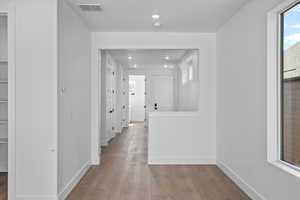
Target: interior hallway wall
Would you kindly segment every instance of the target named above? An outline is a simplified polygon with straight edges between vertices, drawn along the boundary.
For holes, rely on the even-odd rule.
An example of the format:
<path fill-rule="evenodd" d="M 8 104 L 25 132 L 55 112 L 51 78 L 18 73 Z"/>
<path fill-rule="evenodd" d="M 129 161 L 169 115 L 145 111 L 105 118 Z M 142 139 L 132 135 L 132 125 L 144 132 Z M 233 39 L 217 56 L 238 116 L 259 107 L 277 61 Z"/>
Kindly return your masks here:
<path fill-rule="evenodd" d="M 124 69 L 122 65 L 118 63 L 117 68 L 116 74 L 117 78 L 116 89 L 117 96 L 116 113 L 116 132 L 121 134 L 123 127 L 127 127 L 128 116 L 127 112 L 128 96 L 128 90 L 126 86 L 128 85 L 128 80 L 125 73 L 124 74 Z"/>
<path fill-rule="evenodd" d="M 115 59 L 108 51 L 102 50 L 101 53 L 101 86 L 103 93 L 101 93 L 101 101 L 103 102 L 101 105 L 101 124 L 100 141 L 102 146 L 107 146 L 109 141 L 113 138 L 116 134 L 121 132 L 122 117 L 121 117 L 123 109 L 121 109 L 123 104 L 121 88 L 123 87 L 123 81 L 120 79 L 123 79 L 123 70 L 119 64 Z M 111 113 L 112 109 L 114 111 Z"/>
<path fill-rule="evenodd" d="M 221 167 L 235 178 L 239 178 L 237 182 L 255 200 L 295 200 L 299 199 L 300 193 L 300 179 L 277 168 L 267 162 L 267 151 L 266 106 L 266 82 L 267 50 L 266 46 L 267 42 L 267 13 L 283 0 L 252 0 L 247 4 L 224 25 L 217 33 L 217 159 Z"/>
<path fill-rule="evenodd" d="M 68 4 L 65 0 L 60 0 L 58 8 L 58 31 L 58 45 L 58 56 L 59 92 L 59 103 L 58 108 L 59 112 L 58 119 L 59 124 L 58 135 L 58 194 L 64 193 L 68 185 L 79 172 L 90 164 L 90 115 L 91 106 L 90 65 L 90 53 L 91 35 L 88 29 L 82 20 Z"/>
<path fill-rule="evenodd" d="M 14 0 L 16 13 L 15 26 L 15 45 L 9 48 L 15 48 L 15 88 L 16 92 L 15 113 L 15 120 L 16 148 L 14 152 L 16 164 L 16 171 L 15 184 L 17 199 L 55 199 L 57 192 L 57 90 L 57 0 Z"/>

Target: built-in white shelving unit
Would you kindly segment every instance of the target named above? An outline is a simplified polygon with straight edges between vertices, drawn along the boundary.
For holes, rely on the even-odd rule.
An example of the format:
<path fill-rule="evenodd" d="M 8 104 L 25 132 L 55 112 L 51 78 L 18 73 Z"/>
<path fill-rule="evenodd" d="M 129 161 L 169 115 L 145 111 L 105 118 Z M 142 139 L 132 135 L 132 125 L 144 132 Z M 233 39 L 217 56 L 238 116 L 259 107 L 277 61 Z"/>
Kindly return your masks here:
<path fill-rule="evenodd" d="M 0 172 L 7 172 L 8 170 L 8 116 L 8 39 L 7 16 L 5 15 L 0 15 Z"/>

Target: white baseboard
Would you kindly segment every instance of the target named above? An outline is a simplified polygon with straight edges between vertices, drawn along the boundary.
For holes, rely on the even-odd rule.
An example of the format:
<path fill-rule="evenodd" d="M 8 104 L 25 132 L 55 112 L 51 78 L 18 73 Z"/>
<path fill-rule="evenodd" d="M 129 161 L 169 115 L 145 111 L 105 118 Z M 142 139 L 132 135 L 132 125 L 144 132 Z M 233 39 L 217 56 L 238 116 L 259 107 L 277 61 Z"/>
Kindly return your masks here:
<path fill-rule="evenodd" d="M 226 163 L 220 162 L 218 160 L 217 165 L 218 167 L 236 184 L 253 200 L 266 200 L 266 198 L 264 197 L 259 193 L 250 185 L 244 180 L 232 169 L 225 164 Z"/>
<path fill-rule="evenodd" d="M 101 137 L 101 142 L 100 140 L 101 146 L 105 147 L 108 146 L 108 139 L 105 137 Z"/>
<path fill-rule="evenodd" d="M 174 156 L 170 157 L 156 156 L 149 156 L 148 160 L 148 164 L 151 165 L 211 165 L 216 164 L 216 162 L 215 158 L 211 158 L 195 157 L 182 157 Z"/>
<path fill-rule="evenodd" d="M 42 196 L 36 195 L 17 195 L 16 198 L 16 200 L 57 200 L 57 196 L 52 196 L 48 195 L 50 196 L 40 195 Z"/>
<path fill-rule="evenodd" d="M 101 139 L 101 146 L 104 147 L 108 146 L 108 142 L 106 141 L 102 141 Z"/>
<path fill-rule="evenodd" d="M 90 166 L 90 162 L 85 163 L 83 166 L 75 175 L 64 188 L 60 193 L 58 196 L 58 198 L 59 200 L 63 200 L 67 198 L 67 197 L 74 188 L 79 182 L 81 179 L 86 173 L 89 170 Z"/>

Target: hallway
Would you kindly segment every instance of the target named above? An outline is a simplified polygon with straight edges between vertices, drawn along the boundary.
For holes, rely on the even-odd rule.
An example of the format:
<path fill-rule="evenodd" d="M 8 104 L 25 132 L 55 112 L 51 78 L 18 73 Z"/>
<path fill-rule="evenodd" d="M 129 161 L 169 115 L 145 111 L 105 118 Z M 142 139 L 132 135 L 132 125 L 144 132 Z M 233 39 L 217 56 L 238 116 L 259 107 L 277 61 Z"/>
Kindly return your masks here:
<path fill-rule="evenodd" d="M 101 159 L 101 165 L 92 167 L 74 190 L 69 195 L 68 200 L 250 200 L 240 189 L 215 166 L 147 166 L 147 133 L 143 123 L 135 123 L 125 130 L 112 141 L 108 147 L 103 149 Z"/>

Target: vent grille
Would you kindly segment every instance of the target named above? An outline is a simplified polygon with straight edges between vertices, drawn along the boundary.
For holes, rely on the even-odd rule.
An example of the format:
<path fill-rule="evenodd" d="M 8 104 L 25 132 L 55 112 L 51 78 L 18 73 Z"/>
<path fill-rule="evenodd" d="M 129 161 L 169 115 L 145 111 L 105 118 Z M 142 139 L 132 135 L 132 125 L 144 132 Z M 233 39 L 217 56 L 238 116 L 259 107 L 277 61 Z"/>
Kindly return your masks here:
<path fill-rule="evenodd" d="M 82 11 L 91 12 L 98 12 L 102 10 L 102 8 L 100 4 L 79 4 L 79 6 Z"/>

